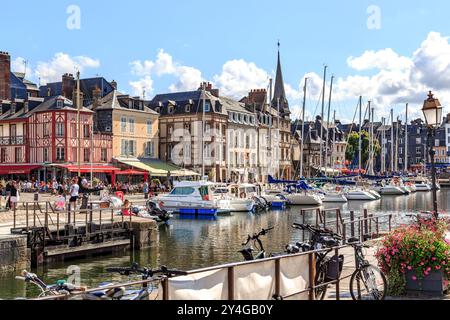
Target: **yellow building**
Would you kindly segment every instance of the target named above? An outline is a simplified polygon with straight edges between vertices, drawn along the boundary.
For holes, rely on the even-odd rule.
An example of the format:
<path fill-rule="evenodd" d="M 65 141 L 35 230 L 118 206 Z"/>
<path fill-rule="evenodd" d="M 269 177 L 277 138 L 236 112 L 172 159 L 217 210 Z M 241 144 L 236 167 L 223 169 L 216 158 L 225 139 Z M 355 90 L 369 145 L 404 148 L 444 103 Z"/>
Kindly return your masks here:
<path fill-rule="evenodd" d="M 113 158 L 150 158 L 154 159 L 159 157 L 159 139 L 158 135 L 159 119 L 159 114 L 144 105 L 144 101 L 137 97 L 132 97 L 120 93 L 115 90 L 101 99 L 94 99 L 94 103 L 91 107 L 95 112 L 97 130 L 103 132 L 109 132 L 113 134 L 113 139 L 112 154 Z"/>

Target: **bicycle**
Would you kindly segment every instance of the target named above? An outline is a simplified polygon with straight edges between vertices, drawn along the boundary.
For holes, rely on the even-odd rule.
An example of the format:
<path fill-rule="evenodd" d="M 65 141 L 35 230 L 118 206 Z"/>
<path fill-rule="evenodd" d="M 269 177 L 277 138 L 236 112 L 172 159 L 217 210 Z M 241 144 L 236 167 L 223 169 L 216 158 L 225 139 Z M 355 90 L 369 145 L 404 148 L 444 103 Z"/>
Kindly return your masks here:
<path fill-rule="evenodd" d="M 240 251 L 239 251 L 243 256 L 245 260 L 246 261 L 250 261 L 264 259 L 266 258 L 266 253 L 260 237 L 263 236 L 267 235 L 268 232 L 274 229 L 274 227 L 273 227 L 266 229 L 262 229 L 262 231 L 257 234 L 256 233 L 252 235 L 248 235 L 246 242 L 242 243 L 242 246 L 247 246 L 252 240 L 253 242 L 253 246 L 251 246 Z M 258 250 L 258 254 L 255 256 L 254 254 L 255 248 Z"/>
<path fill-rule="evenodd" d="M 30 283 L 38 287 L 41 292 L 38 296 L 38 298 L 63 295 L 69 296 L 78 292 L 84 292 L 86 289 L 86 287 L 81 287 L 68 283 L 64 280 L 58 280 L 54 285 L 48 285 L 35 274 L 25 270 L 22 272 L 22 276 L 16 276 L 16 279 L 25 281 L 26 283 Z"/>
<path fill-rule="evenodd" d="M 155 282 L 160 281 L 164 279 L 173 277 L 178 276 L 187 275 L 187 272 L 174 269 L 169 269 L 165 266 L 162 266 L 158 269 L 145 268 L 140 268 L 138 264 L 134 263 L 131 267 L 112 267 L 106 268 L 106 272 L 117 273 L 124 276 L 129 276 L 133 274 L 141 275 L 141 279 L 144 281 L 150 279 L 151 279 Z M 121 294 L 114 297 L 114 300 L 149 300 L 151 295 L 157 286 L 155 285 L 150 285 L 149 287 L 149 282 L 144 282 L 140 290 L 121 290 Z M 101 299 L 107 298 L 102 295 L 102 291 L 94 292 L 93 295 L 98 297 Z M 157 299 L 158 295 L 156 295 L 155 300 Z"/>
<path fill-rule="evenodd" d="M 387 281 L 385 276 L 379 268 L 371 264 L 366 260 L 363 252 L 363 248 L 368 248 L 368 246 L 361 244 L 357 238 L 351 238 L 346 242 L 354 248 L 355 254 L 355 267 L 356 269 L 352 275 L 350 281 L 350 293 L 353 300 L 384 300 L 387 292 Z"/>
<path fill-rule="evenodd" d="M 340 242 L 343 238 L 339 235 L 330 230 L 312 227 L 311 225 L 294 223 L 292 228 L 311 232 L 311 237 L 309 243 L 298 243 L 294 246 L 290 245 L 286 246 L 286 252 L 289 254 L 312 251 L 322 250 L 328 248 L 327 250 L 316 253 L 316 261 L 315 288 L 314 292 L 316 300 L 324 300 L 325 298 L 328 287 L 327 283 L 338 279 L 339 278 L 343 268 L 344 256 L 342 255 L 330 257 L 327 255 L 333 251 L 333 248 L 339 246 Z"/>

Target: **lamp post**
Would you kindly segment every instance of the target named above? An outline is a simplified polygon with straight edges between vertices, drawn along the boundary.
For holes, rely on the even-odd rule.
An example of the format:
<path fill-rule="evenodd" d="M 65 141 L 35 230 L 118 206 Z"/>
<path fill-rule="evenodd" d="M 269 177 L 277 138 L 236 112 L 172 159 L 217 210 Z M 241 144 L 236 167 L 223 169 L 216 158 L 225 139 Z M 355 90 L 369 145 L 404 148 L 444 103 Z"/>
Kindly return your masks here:
<path fill-rule="evenodd" d="M 428 99 L 424 101 L 423 111 L 428 130 L 428 137 L 429 153 L 431 161 L 432 176 L 433 200 L 433 212 L 435 217 L 438 218 L 439 214 L 438 212 L 437 197 L 436 175 L 435 160 L 435 151 L 433 145 L 433 141 L 435 136 L 436 128 L 441 124 L 442 118 L 442 107 L 438 99 L 435 99 L 431 91 L 429 90 Z"/>

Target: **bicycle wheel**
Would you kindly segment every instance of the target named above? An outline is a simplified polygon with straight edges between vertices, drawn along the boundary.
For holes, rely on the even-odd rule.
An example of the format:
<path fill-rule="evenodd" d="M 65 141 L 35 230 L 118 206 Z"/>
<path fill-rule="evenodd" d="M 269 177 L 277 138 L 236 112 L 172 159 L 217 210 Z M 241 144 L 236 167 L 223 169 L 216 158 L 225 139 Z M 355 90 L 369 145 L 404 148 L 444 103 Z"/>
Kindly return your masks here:
<path fill-rule="evenodd" d="M 326 261 L 319 266 L 315 279 L 315 285 L 317 286 L 326 283 L 327 274 Z M 322 286 L 315 289 L 315 299 L 318 300 L 324 300 L 325 298 L 328 286 Z"/>
<path fill-rule="evenodd" d="M 372 265 L 367 265 L 355 271 L 352 275 L 350 282 L 350 292 L 353 300 L 384 300 L 386 296 L 387 288 L 387 281 L 385 276 L 380 269 Z"/>

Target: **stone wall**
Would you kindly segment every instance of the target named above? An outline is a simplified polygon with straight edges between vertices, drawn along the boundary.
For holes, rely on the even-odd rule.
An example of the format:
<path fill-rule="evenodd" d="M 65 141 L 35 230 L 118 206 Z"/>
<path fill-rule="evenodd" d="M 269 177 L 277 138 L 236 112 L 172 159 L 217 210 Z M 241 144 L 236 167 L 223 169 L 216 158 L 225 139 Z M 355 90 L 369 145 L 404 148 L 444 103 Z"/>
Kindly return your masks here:
<path fill-rule="evenodd" d="M 29 269 L 31 257 L 30 256 L 30 251 L 27 247 L 27 236 L 0 236 L 0 273 L 9 272 L 15 272 L 19 271 L 23 269 Z"/>

